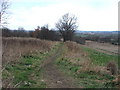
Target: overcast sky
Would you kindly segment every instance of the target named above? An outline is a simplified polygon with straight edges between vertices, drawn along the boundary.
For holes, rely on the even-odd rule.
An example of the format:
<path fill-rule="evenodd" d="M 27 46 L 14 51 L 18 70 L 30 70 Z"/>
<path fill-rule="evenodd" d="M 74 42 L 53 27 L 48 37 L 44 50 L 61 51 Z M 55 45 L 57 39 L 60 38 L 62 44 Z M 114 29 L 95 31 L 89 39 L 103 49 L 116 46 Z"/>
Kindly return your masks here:
<path fill-rule="evenodd" d="M 33 30 L 38 26 L 42 26 L 46 24 L 48 24 L 50 28 L 55 28 L 55 24 L 61 17 L 63 15 L 66 13 L 70 13 L 76 15 L 78 19 L 79 28 L 78 28 L 79 30 L 96 31 L 113 31 L 118 30 L 118 1 L 120 0 L 10 0 L 11 2 L 11 6 L 9 9 L 10 13 L 11 11 L 10 18 L 8 21 L 10 24 L 7 26 L 12 29 L 16 29 L 21 26 L 22 27 L 23 27 L 27 30 Z"/>

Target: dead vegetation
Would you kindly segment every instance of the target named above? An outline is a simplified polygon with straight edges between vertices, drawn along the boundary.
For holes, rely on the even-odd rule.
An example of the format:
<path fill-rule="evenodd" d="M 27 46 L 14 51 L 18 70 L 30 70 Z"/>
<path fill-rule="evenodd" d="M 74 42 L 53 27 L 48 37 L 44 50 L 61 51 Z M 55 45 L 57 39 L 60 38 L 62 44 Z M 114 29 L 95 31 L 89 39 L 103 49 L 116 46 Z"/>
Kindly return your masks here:
<path fill-rule="evenodd" d="M 116 77 L 114 80 L 113 79 L 111 83 L 118 87 L 119 89 L 120 87 L 120 75 L 119 75 L 117 76 Z"/>
<path fill-rule="evenodd" d="M 100 68 L 100 67 L 97 66 L 97 67 L 94 65 L 93 64 L 88 56 L 88 53 L 82 50 L 81 45 L 76 43 L 77 42 L 71 42 L 69 41 L 65 43 L 65 47 L 66 46 L 68 51 L 66 52 L 65 57 L 68 58 L 70 62 L 76 65 L 78 65 L 82 67 L 82 69 L 78 70 L 77 73 L 89 71 L 92 71 L 99 72 Z"/>
<path fill-rule="evenodd" d="M 111 62 L 108 62 L 106 68 L 107 66 L 107 70 L 111 72 L 112 75 L 117 75 L 118 73 L 118 68 L 117 64 L 113 61 L 109 61 Z"/>
<path fill-rule="evenodd" d="M 111 87 L 111 86 L 115 87 L 120 85 L 119 80 L 118 68 L 117 63 L 115 63 L 117 61 L 112 59 L 111 60 L 108 60 L 110 62 L 104 62 L 105 59 L 108 59 L 108 57 L 106 57 L 102 59 L 99 60 L 103 60 L 103 62 L 95 63 L 96 62 L 91 59 L 93 58 L 90 58 L 91 53 L 96 54 L 98 55 L 93 57 L 101 58 L 99 57 L 104 55 L 102 53 L 98 53 L 95 51 L 97 53 L 93 53 L 94 51 L 93 49 L 93 52 L 91 48 L 91 50 L 86 48 L 86 50 L 83 49 L 83 45 L 78 44 L 74 42 L 68 41 L 64 43 L 64 54 L 63 54 L 61 59 L 59 59 L 58 64 L 62 63 L 62 67 L 60 68 L 65 67 L 67 71 L 68 70 L 71 70 L 69 71 L 75 74 L 75 76 L 77 75 L 81 77 L 87 77 L 83 79 L 84 81 L 84 79 L 89 80 L 93 80 L 94 83 L 94 80 L 97 86 L 97 81 L 98 81 L 98 85 L 99 85 L 103 86 L 104 88 L 103 84 L 104 85 L 106 86 L 104 87 Z M 94 78 L 93 78 L 95 76 L 97 78 L 100 78 L 100 79 L 99 80 Z M 89 77 L 91 77 L 92 79 L 86 78 Z M 103 63 L 103 65 L 102 65 L 98 63 Z M 100 77 L 105 78 L 103 79 L 102 80 Z M 92 78 L 92 76 L 88 76 L 90 75 L 94 75 L 93 76 Z M 99 83 L 100 81 L 102 83 L 100 84 Z M 86 51 L 89 50 L 89 52 Z M 87 80 L 86 83 L 88 83 Z M 111 61 L 112 60 L 114 60 L 113 61 Z M 115 62 L 113 62 L 114 61 L 115 61 Z"/>
<path fill-rule="evenodd" d="M 106 75 L 116 75 L 117 73 L 117 64 L 113 62 L 108 62 L 107 66 L 101 66 L 93 64 L 93 63 L 90 58 L 89 55 L 89 53 L 85 51 L 81 48 L 83 46 L 74 42 L 68 41 L 63 44 L 64 46 L 60 49 L 65 49 L 62 51 L 64 51 L 61 56 L 63 59 L 64 61 L 64 58 L 67 58 L 67 61 L 73 64 L 70 65 L 76 66 L 80 66 L 80 68 L 75 69 L 75 73 L 79 75 L 80 73 L 89 72 L 94 72 L 94 74 L 98 74 L 102 76 L 103 75 L 108 74 Z M 48 41 L 42 40 L 31 38 L 27 39 L 29 38 L 3 38 L 3 54 L 2 52 L 3 58 L 3 65 L 5 65 L 10 62 L 13 61 L 15 62 L 17 60 L 22 56 L 26 54 L 29 54 L 35 52 L 39 52 L 43 53 L 50 50 L 57 42 Z M 115 76 L 116 78 L 117 79 L 113 80 L 113 83 L 117 83 L 118 86 L 118 82 L 115 82 L 120 78 L 116 76 Z M 12 80 L 10 80 L 6 79 L 9 80 L 4 82 L 6 83 Z M 13 77 L 9 78 L 10 79 Z M 102 80 L 101 81 L 102 83 Z"/>
<path fill-rule="evenodd" d="M 77 53 L 81 51 L 81 48 L 79 46 L 81 45 L 76 43 L 77 42 L 68 41 L 64 43 L 66 44 L 64 45 L 66 45 L 68 50 L 71 52 L 71 51 L 75 53 Z"/>
<path fill-rule="evenodd" d="M 52 47 L 54 44 L 52 41 L 40 40 L 41 39 L 29 38 L 2 38 L 2 62 L 3 66 L 8 63 L 12 61 L 18 60 L 20 57 L 26 54 L 29 54 L 35 52 L 42 52 L 49 51 Z"/>
<path fill-rule="evenodd" d="M 18 38 L 2 38 L 2 47 L 3 45 L 2 50 L 3 48 L 2 57 L 2 74 L 7 76 L 3 78 L 2 79 L 2 86 L 7 88 L 8 87 L 13 87 L 19 84 L 20 82 L 21 84 L 21 81 L 19 82 L 15 85 L 13 84 L 15 77 L 12 72 L 9 71 L 9 68 L 7 71 L 6 67 L 9 67 L 11 64 L 13 67 L 19 65 L 20 63 L 21 58 L 30 58 L 30 56 L 33 57 L 33 55 L 39 53 L 44 54 L 52 49 L 53 47 L 57 42 L 47 41 L 48 40 L 43 40 L 32 38 L 20 38 L 16 37 Z M 21 69 L 23 68 L 22 66 Z"/>
<path fill-rule="evenodd" d="M 69 61 L 74 64 L 77 65 L 81 66 L 81 67 L 77 72 L 77 73 L 86 72 L 92 72 L 90 71 L 101 74 L 102 75 L 106 74 L 113 75 L 117 75 L 117 70 L 118 72 L 117 68 L 117 64 L 114 62 L 110 62 L 112 61 L 108 62 L 107 66 L 101 66 L 93 64 L 93 63 L 90 58 L 89 55 L 90 54 L 82 50 L 81 45 L 76 43 L 76 42 L 67 41 L 66 43 L 65 41 L 65 46 L 67 49 L 66 53 L 64 55 L 65 58 L 68 58 Z"/>

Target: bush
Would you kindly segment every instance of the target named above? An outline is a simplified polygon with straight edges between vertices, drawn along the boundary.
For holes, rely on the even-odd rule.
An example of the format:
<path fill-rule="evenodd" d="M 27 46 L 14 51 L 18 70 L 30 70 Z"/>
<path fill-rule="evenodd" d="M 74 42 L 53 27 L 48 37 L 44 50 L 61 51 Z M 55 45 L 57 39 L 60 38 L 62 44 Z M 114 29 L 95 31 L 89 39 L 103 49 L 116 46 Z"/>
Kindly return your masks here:
<path fill-rule="evenodd" d="M 12 35 L 11 31 L 7 28 L 3 28 L 2 31 L 2 37 L 10 37 Z"/>
<path fill-rule="evenodd" d="M 81 37 L 77 37 L 77 36 L 73 38 L 73 41 L 77 42 L 77 43 L 85 45 L 85 38 Z"/>
<path fill-rule="evenodd" d="M 108 62 L 106 67 L 108 68 L 106 69 L 110 71 L 112 75 L 114 75 L 118 74 L 118 68 L 116 63 L 112 61 Z"/>
<path fill-rule="evenodd" d="M 30 37 L 31 35 L 30 36 L 31 33 L 27 31 L 23 30 L 11 30 L 7 28 L 2 28 L 2 37 Z"/>
<path fill-rule="evenodd" d="M 41 30 L 38 30 L 40 31 L 35 34 L 37 34 L 36 38 L 38 38 L 46 40 L 59 41 L 60 41 L 60 35 L 56 32 L 58 31 L 53 30 L 49 30 L 48 27 L 43 26 L 42 28 L 41 26 Z"/>

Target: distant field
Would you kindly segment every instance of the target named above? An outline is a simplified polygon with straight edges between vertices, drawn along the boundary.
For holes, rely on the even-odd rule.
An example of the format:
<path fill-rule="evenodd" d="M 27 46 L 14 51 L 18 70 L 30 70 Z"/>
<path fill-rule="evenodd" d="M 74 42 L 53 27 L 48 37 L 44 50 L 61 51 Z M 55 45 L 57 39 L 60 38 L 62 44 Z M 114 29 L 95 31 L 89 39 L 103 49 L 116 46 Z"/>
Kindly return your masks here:
<path fill-rule="evenodd" d="M 114 45 L 107 43 L 102 43 L 91 41 L 86 41 L 86 45 L 84 46 L 86 46 L 99 51 L 102 52 L 110 54 L 118 54 L 118 48 L 120 48 L 120 46 L 116 45 Z"/>

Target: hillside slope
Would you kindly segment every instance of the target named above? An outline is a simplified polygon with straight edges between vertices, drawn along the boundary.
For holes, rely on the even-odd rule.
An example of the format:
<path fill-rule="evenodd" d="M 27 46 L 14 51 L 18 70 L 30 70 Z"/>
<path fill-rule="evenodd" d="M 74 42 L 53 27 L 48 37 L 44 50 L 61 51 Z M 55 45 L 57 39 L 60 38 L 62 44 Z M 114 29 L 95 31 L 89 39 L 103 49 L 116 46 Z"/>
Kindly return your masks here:
<path fill-rule="evenodd" d="M 116 55 L 110 55 L 103 53 L 97 51 L 89 48 L 84 47 L 83 45 L 77 44 L 78 43 L 68 41 L 63 43 L 64 42 L 56 42 L 40 40 L 32 39 L 21 39 L 15 38 L 17 39 L 5 38 L 7 39 L 3 39 L 3 43 L 4 47 L 8 47 L 4 49 L 4 55 L 8 56 L 5 60 L 3 64 L 3 73 L 2 71 L 3 77 L 3 87 L 6 88 L 109 88 L 117 87 L 120 84 L 117 82 L 113 82 L 117 77 L 117 75 L 112 75 L 112 72 L 108 70 L 106 65 L 110 62 L 108 61 L 114 61 L 116 64 L 118 61 L 118 56 Z M 18 54 L 21 53 L 21 57 L 17 57 Z M 16 58 L 12 57 L 16 55 Z M 6 59 L 9 58 L 11 59 Z"/>

